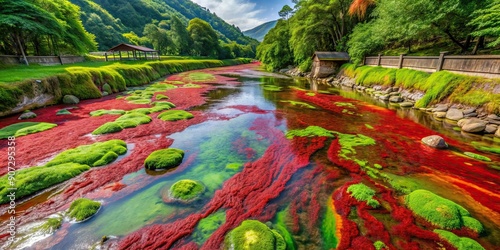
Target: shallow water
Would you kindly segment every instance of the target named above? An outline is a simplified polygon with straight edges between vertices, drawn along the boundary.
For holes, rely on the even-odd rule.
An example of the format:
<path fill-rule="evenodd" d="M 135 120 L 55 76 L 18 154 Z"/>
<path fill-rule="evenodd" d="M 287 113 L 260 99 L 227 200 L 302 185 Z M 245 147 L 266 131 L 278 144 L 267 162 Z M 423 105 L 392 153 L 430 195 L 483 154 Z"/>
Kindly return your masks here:
<path fill-rule="evenodd" d="M 92 247 L 141 249 L 150 248 L 217 249 L 224 241 L 224 235 L 246 219 L 256 219 L 288 233 L 291 240 L 287 248 L 306 249 L 352 248 L 359 249 L 373 249 L 373 242 L 382 241 L 391 249 L 434 249 L 443 245 L 432 232 L 436 227 L 410 214 L 404 204 L 404 193 L 396 192 L 387 180 L 388 176 L 403 183 L 410 189 L 425 189 L 460 204 L 485 226 L 485 233 L 478 236 L 464 230 L 453 231 L 458 235 L 472 237 L 487 249 L 493 249 L 500 244 L 500 175 L 494 167 L 500 165 L 499 155 L 477 151 L 469 144 L 471 140 L 481 141 L 486 145 L 500 147 L 500 141 L 491 137 L 469 136 L 441 126 L 442 121 L 432 120 L 427 114 L 410 109 L 388 109 L 386 104 L 377 102 L 359 93 L 318 85 L 302 80 L 271 76 L 258 72 L 254 66 L 241 66 L 232 70 L 205 70 L 211 73 L 235 77 L 238 83 L 215 84 L 215 88 L 204 94 L 207 98 L 206 103 L 187 107 L 199 117 L 204 118 L 173 133 L 156 129 L 159 123 L 137 128 L 137 132 L 118 133 L 105 138 L 125 139 L 130 145 L 128 154 L 109 166 L 109 172 L 133 161 L 137 168 L 106 184 L 118 183 L 124 187 L 116 191 L 110 191 L 104 186 L 81 194 L 102 202 L 102 208 L 94 217 L 83 223 L 65 223 L 55 234 L 28 247 L 32 249 L 88 249 Z M 182 149 L 186 153 L 182 164 L 175 170 L 161 173 L 145 171 L 140 164 L 148 154 L 171 142 L 170 147 Z M 205 184 L 205 191 L 199 199 L 190 204 L 166 204 L 161 197 L 173 183 L 183 179 L 197 180 Z M 350 149 L 341 148 L 337 139 L 322 137 L 298 137 L 286 139 L 285 132 L 316 125 L 336 133 L 340 137 L 358 140 Z M 363 183 L 377 191 L 375 197 L 381 204 L 379 208 L 373 209 L 349 196 L 346 192 L 348 185 Z M 433 150 L 421 144 L 419 139 L 432 134 L 443 135 L 451 146 L 450 150 Z M 201 231 L 196 225 L 206 217 L 223 219 L 217 229 Z M 462 155 L 465 151 L 475 152 L 493 159 L 490 163 L 478 161 Z M 265 85 L 282 86 L 282 91 L 269 91 Z M 374 139 L 374 144 L 363 142 L 364 137 Z M 100 243 L 104 235 L 110 238 L 104 243 Z M 49 198 L 45 197 L 35 201 L 42 203 Z M 48 204 L 43 211 L 50 211 Z"/>

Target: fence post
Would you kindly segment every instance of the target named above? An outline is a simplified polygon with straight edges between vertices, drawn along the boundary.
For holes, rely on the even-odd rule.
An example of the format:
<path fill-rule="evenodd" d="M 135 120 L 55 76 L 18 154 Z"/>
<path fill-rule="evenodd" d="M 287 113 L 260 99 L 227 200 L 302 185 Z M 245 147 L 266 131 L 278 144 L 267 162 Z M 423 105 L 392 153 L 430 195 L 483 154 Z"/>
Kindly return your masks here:
<path fill-rule="evenodd" d="M 440 52 L 439 60 L 438 61 L 438 65 L 436 71 L 437 72 L 442 70 L 444 63 L 445 55 L 449 52 L 445 51 L 444 52 Z"/>
<path fill-rule="evenodd" d="M 63 65 L 63 61 L 60 54 L 59 56 L 58 54 L 58 58 L 59 60 L 61 65 Z"/>
<path fill-rule="evenodd" d="M 381 66 L 381 58 L 382 54 L 378 54 L 377 65 L 377 66 Z"/>
<path fill-rule="evenodd" d="M 400 54 L 399 60 L 398 69 L 401 69 L 403 67 L 403 63 L 404 57 L 406 54 Z"/>

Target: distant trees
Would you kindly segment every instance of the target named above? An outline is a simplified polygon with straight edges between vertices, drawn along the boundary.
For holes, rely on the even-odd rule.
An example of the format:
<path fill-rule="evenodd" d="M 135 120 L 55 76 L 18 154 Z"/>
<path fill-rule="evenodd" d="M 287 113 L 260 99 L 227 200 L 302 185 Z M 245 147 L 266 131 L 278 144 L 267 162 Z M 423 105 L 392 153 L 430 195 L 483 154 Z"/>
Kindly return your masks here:
<path fill-rule="evenodd" d="M 193 42 L 193 51 L 194 55 L 203 56 L 218 56 L 219 44 L 217 34 L 210 24 L 198 18 L 193 18 L 189 23 L 187 30 Z"/>

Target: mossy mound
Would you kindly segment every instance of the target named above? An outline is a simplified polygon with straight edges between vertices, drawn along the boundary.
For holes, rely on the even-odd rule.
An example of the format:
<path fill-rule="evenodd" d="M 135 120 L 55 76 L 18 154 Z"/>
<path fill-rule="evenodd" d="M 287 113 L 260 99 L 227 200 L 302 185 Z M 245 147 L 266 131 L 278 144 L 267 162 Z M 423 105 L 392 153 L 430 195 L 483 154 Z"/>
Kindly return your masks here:
<path fill-rule="evenodd" d="M 464 152 L 464 156 L 465 155 L 472 158 L 483 161 L 491 162 L 491 159 L 485 156 L 477 154 L 470 152 Z"/>
<path fill-rule="evenodd" d="M 261 222 L 256 220 L 244 220 L 242 224 L 231 231 L 226 235 L 224 243 L 224 249 L 245 250 L 286 250 L 286 244 L 283 238 L 276 230 L 272 230 L 267 226 Z"/>
<path fill-rule="evenodd" d="M 60 165 L 33 167 L 17 170 L 15 176 L 16 180 L 14 184 L 16 189 L 16 198 L 19 199 L 36 193 L 47 188 L 65 181 L 77 176 L 82 173 L 90 169 L 89 165 L 84 165 L 76 163 L 65 163 Z M 10 199 L 7 195 L 11 192 L 9 190 L 12 186 L 7 175 L 0 177 L 0 204 L 6 203 L 10 201 Z"/>
<path fill-rule="evenodd" d="M 288 100 L 281 100 L 283 101 L 279 101 L 283 103 L 288 103 L 294 106 L 296 106 L 304 108 L 312 109 L 316 109 L 317 108 L 307 103 L 303 102 Z"/>
<path fill-rule="evenodd" d="M 99 110 L 98 110 L 90 112 L 90 116 L 97 117 L 97 116 L 108 115 L 121 115 L 125 114 L 125 111 L 123 110 L 114 109 L 110 110 L 101 109 Z"/>
<path fill-rule="evenodd" d="M 152 118 L 147 115 L 141 113 L 137 113 L 133 112 L 135 113 L 129 113 L 121 116 L 114 121 L 117 123 L 126 122 L 128 121 L 136 123 L 137 125 L 146 124 L 150 123 L 152 120 Z"/>
<path fill-rule="evenodd" d="M 375 190 L 374 190 L 367 186 L 361 183 L 358 184 L 355 184 L 348 187 L 347 189 L 347 193 L 348 193 L 354 198 L 359 201 L 364 201 L 370 206 L 374 208 L 380 207 L 380 203 L 372 197 L 376 194 Z"/>
<path fill-rule="evenodd" d="M 182 180 L 178 181 L 172 185 L 169 189 L 167 197 L 163 197 L 165 202 L 174 202 L 178 201 L 182 203 L 188 203 L 193 201 L 197 199 L 205 190 L 205 186 L 201 182 L 193 180 L 185 179 L 187 180 Z"/>
<path fill-rule="evenodd" d="M 119 132 L 123 130 L 123 128 L 119 123 L 113 122 L 108 122 L 98 128 L 91 133 L 94 135 L 99 135 L 113 133 Z"/>
<path fill-rule="evenodd" d="M 197 84 L 189 83 L 184 85 L 183 84 L 182 88 L 202 88 L 202 86 Z"/>
<path fill-rule="evenodd" d="M 263 85 L 263 89 L 267 91 L 275 92 L 279 92 L 282 91 L 282 87 L 274 85 Z"/>
<path fill-rule="evenodd" d="M 134 104 L 150 104 L 151 102 L 151 100 L 149 99 L 139 99 L 137 100 L 129 101 L 129 103 Z"/>
<path fill-rule="evenodd" d="M 73 149 L 67 150 L 63 152 L 58 155 L 52 160 L 45 165 L 48 166 L 53 166 L 62 164 L 67 163 L 77 163 L 87 165 L 93 167 L 105 165 L 112 162 L 118 158 L 118 155 L 124 155 L 127 151 L 127 146 L 125 142 L 121 140 L 112 140 L 104 142 L 99 142 L 89 145 L 84 145 Z"/>
<path fill-rule="evenodd" d="M 335 133 L 318 126 L 310 126 L 305 129 L 297 130 L 291 130 L 286 133 L 286 137 L 289 139 L 293 139 L 295 137 L 314 137 L 319 136 L 330 137 L 334 138 L 335 137 Z"/>
<path fill-rule="evenodd" d="M 160 94 L 156 95 L 155 99 L 158 100 L 168 100 L 169 98 L 169 97 L 163 94 Z"/>
<path fill-rule="evenodd" d="M 451 232 L 437 229 L 433 231 L 438 234 L 440 238 L 441 238 L 447 241 L 459 250 L 483 250 L 486 249 L 482 247 L 479 243 L 472 239 L 465 237 L 460 237 Z"/>
<path fill-rule="evenodd" d="M 211 74 L 207 73 L 199 72 L 189 73 L 188 78 L 192 81 L 208 81 L 215 80 L 215 76 Z"/>
<path fill-rule="evenodd" d="M 66 109 L 60 109 L 62 110 L 58 110 L 56 113 L 57 116 L 64 115 L 71 115 L 72 113 Z"/>
<path fill-rule="evenodd" d="M 89 199 L 83 198 L 79 198 L 71 203 L 68 213 L 68 215 L 71 219 L 75 219 L 78 223 L 79 222 L 83 221 L 95 215 L 101 206 L 101 204 L 100 203 Z"/>
<path fill-rule="evenodd" d="M 224 211 L 220 211 L 205 218 L 201 220 L 200 221 L 196 227 L 196 228 L 193 234 L 194 241 L 198 244 L 201 245 L 219 228 L 226 222 L 226 215 Z"/>
<path fill-rule="evenodd" d="M 194 115 L 186 111 L 182 110 L 170 110 L 165 112 L 164 112 L 159 115 L 158 118 L 164 121 L 174 121 L 190 119 L 194 118 Z"/>
<path fill-rule="evenodd" d="M 18 123 L 7 126 L 1 129 L 0 130 L 0 139 L 5 139 L 12 136 L 19 137 L 51 129 L 57 126 L 57 124 L 41 122 L 20 122 L 22 123 Z"/>
<path fill-rule="evenodd" d="M 465 226 L 478 233 L 482 233 L 483 228 L 480 222 L 471 217 L 469 212 L 466 209 L 450 200 L 443 198 L 429 191 L 419 189 L 421 190 L 416 190 L 406 196 L 406 203 L 411 210 L 417 215 L 422 217 L 434 225 L 446 230 L 459 229 Z"/>
<path fill-rule="evenodd" d="M 175 168 L 181 164 L 184 156 L 184 151 L 178 149 L 172 148 L 168 148 L 170 149 L 165 149 L 156 151 L 151 154 L 146 158 L 145 163 L 145 167 L 150 170 L 157 170 Z"/>

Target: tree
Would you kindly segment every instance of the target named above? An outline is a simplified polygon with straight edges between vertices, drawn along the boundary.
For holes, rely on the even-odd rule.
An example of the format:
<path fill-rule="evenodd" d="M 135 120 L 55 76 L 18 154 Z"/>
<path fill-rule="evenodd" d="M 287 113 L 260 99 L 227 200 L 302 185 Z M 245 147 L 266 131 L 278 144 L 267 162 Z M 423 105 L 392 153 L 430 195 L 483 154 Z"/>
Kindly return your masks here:
<path fill-rule="evenodd" d="M 152 23 L 145 25 L 143 33 L 144 35 L 153 46 L 154 48 L 160 52 L 160 54 L 166 54 L 169 49 L 169 47 L 173 47 L 173 43 L 167 31 L 168 30 L 163 29 Z"/>
<path fill-rule="evenodd" d="M 278 12 L 280 13 L 278 13 L 281 18 L 285 20 L 288 20 L 292 13 L 293 13 L 293 9 L 288 5 L 286 5 Z"/>
<path fill-rule="evenodd" d="M 257 48 L 257 57 L 265 66 L 269 70 L 277 70 L 285 67 L 289 65 L 293 64 L 293 54 L 291 50 L 289 45 L 290 35 L 289 31 L 288 26 L 284 20 L 279 20 L 276 26 L 268 32 L 263 41 Z"/>
<path fill-rule="evenodd" d="M 475 11 L 473 14 L 474 19 L 470 23 L 469 25 L 476 28 L 476 31 L 472 32 L 472 35 L 479 37 L 483 37 L 488 36 L 497 38 L 487 46 L 492 47 L 500 45 L 500 0 L 492 0 L 486 8 Z M 480 38 L 477 43 L 479 43 Z M 474 49 L 477 50 L 477 48 Z"/>
<path fill-rule="evenodd" d="M 354 16 L 355 15 L 359 17 L 360 18 L 364 18 L 366 15 L 370 6 L 375 5 L 375 0 L 354 0 L 350 6 L 349 9 L 349 14 Z"/>
<path fill-rule="evenodd" d="M 210 24 L 198 18 L 195 18 L 190 21 L 187 29 L 193 42 L 193 51 L 195 55 L 206 56 L 212 56 L 217 57 L 219 49 L 219 43 L 218 39 L 217 34 Z"/>
<path fill-rule="evenodd" d="M 190 52 L 192 45 L 192 41 L 186 27 L 177 16 L 173 16 L 171 22 L 172 20 L 171 28 L 172 26 L 172 30 L 176 35 L 173 41 L 176 46 L 178 50 L 178 54 L 182 55 L 186 55 L 190 54 Z"/>

